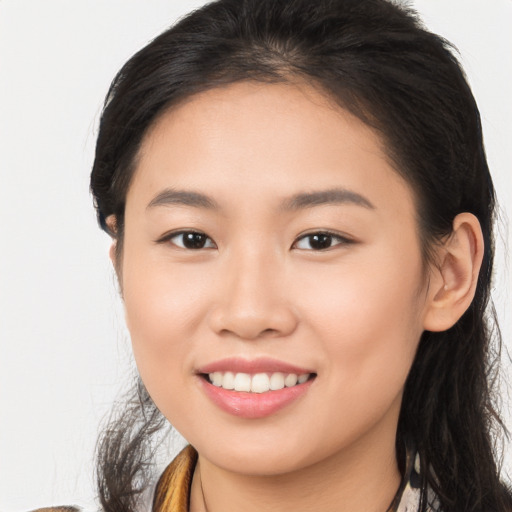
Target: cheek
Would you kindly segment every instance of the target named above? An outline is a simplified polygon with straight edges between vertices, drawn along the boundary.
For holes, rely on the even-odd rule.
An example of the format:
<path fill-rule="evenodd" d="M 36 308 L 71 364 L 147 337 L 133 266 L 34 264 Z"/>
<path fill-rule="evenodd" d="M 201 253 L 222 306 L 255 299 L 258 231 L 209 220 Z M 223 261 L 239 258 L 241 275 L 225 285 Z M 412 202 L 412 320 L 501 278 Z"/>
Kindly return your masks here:
<path fill-rule="evenodd" d="M 295 296 L 306 298 L 302 307 L 305 317 L 305 324 L 311 331 L 310 336 L 318 339 L 322 345 L 322 350 L 331 358 L 327 368 L 334 383 L 344 389 L 360 389 L 352 395 L 356 404 L 361 395 L 376 396 L 380 393 L 398 393 L 403 386 L 413 360 L 422 330 L 422 296 L 420 292 L 422 281 L 422 268 L 420 255 L 397 257 L 396 253 L 381 252 L 378 257 L 371 257 L 368 262 L 363 258 L 355 260 L 344 266 L 326 269 L 324 276 L 316 274 L 315 279 L 302 279 L 302 289 L 295 290 Z"/>
<path fill-rule="evenodd" d="M 134 250 L 130 252 L 126 249 L 123 265 L 123 295 L 125 306 L 126 321 L 132 341 L 134 356 L 143 381 L 156 401 L 161 388 L 169 389 L 172 384 L 172 379 L 187 373 L 189 366 L 187 362 L 194 339 L 192 335 L 204 315 L 205 293 L 206 282 L 203 275 L 178 265 L 171 266 L 160 259 L 155 259 Z"/>

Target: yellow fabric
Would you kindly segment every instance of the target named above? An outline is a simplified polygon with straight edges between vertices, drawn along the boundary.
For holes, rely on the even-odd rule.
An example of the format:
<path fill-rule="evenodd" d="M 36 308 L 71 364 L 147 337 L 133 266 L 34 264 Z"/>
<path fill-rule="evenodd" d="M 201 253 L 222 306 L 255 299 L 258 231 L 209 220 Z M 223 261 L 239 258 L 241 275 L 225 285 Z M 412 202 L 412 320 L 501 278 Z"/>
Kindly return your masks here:
<path fill-rule="evenodd" d="M 153 512 L 188 512 L 189 508 L 189 497 L 191 482 L 197 459 L 197 452 L 189 444 L 177 456 L 166 469 L 160 478 L 156 488 L 153 506 Z"/>

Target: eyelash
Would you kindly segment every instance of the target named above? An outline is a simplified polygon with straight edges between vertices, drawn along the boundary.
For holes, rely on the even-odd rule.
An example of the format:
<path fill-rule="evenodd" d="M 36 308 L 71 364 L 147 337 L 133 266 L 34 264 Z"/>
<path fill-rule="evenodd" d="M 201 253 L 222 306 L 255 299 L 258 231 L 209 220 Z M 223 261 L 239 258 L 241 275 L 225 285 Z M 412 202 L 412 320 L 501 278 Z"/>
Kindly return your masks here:
<path fill-rule="evenodd" d="M 306 233 L 296 238 L 291 247 L 301 250 L 316 252 L 323 252 L 339 245 L 347 245 L 355 242 L 351 239 L 334 232 L 325 230 Z M 169 242 L 182 249 L 191 250 L 211 249 L 217 247 L 214 241 L 203 232 L 191 230 L 184 230 L 181 231 L 170 233 L 155 242 L 160 243 L 165 243 Z M 190 235 L 200 237 L 194 241 L 204 245 L 197 247 L 186 247 L 185 243 L 179 244 L 173 242 L 173 239 L 186 235 Z M 332 242 L 333 241 L 338 241 L 332 245 L 327 246 L 329 247 L 315 248 L 312 247 L 311 240 L 314 237 L 324 237 Z M 309 243 L 310 249 L 297 247 L 300 241 L 310 239 Z M 210 244 L 206 245 L 209 240 Z"/>
<path fill-rule="evenodd" d="M 164 243 L 169 242 L 178 247 L 184 249 L 191 250 L 195 250 L 216 248 L 215 242 L 203 232 L 192 230 L 181 230 L 183 231 L 173 232 L 165 235 L 156 242 L 159 243 Z M 190 247 L 186 247 L 185 244 L 180 245 L 173 242 L 173 239 L 185 235 L 191 235 L 199 237 L 204 237 L 205 244 L 208 239 L 211 242 L 212 246 L 204 247 L 205 246 L 194 248 Z"/>
<path fill-rule="evenodd" d="M 307 233 L 299 236 L 293 243 L 292 248 L 296 248 L 300 250 L 310 250 L 315 252 L 319 252 L 326 251 L 340 245 L 346 245 L 354 243 L 354 240 L 351 239 L 338 233 L 327 230 L 321 230 Z M 299 242 L 303 240 L 310 239 L 315 236 L 319 236 L 328 238 L 332 241 L 338 241 L 334 245 L 330 245 L 329 247 L 317 249 L 309 248 L 311 249 L 303 249 L 296 247 Z M 311 239 L 309 244 L 311 248 Z"/>

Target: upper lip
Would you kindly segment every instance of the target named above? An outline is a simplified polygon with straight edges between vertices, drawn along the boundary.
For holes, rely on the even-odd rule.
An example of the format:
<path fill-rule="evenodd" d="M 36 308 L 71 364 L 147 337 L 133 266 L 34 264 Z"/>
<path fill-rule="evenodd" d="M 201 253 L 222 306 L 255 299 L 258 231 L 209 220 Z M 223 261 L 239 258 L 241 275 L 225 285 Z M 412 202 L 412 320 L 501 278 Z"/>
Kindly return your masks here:
<path fill-rule="evenodd" d="M 225 372 L 229 371 L 235 373 L 245 373 L 252 374 L 270 372 L 277 372 L 300 375 L 305 374 L 314 373 L 312 370 L 275 359 L 269 358 L 258 358 L 249 360 L 247 359 L 233 357 L 219 360 L 206 364 L 197 369 L 197 373 L 203 374 L 207 374 L 215 372 Z"/>

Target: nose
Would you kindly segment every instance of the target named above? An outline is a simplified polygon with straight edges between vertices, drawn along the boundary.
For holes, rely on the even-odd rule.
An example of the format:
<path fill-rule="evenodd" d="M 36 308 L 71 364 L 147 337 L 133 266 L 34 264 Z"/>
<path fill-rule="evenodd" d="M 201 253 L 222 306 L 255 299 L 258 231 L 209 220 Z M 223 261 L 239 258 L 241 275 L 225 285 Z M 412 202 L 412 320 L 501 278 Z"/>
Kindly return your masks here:
<path fill-rule="evenodd" d="M 281 263 L 267 255 L 255 254 L 237 257 L 225 262 L 224 270 L 217 290 L 218 294 L 215 300 L 215 307 L 211 310 L 209 320 L 210 328 L 218 334 L 225 335 L 232 335 L 245 340 L 253 340 L 265 337 L 280 337 L 289 335 L 296 329 L 298 322 L 298 316 L 293 306 L 292 298 L 288 296 L 283 277 L 285 273 Z"/>

